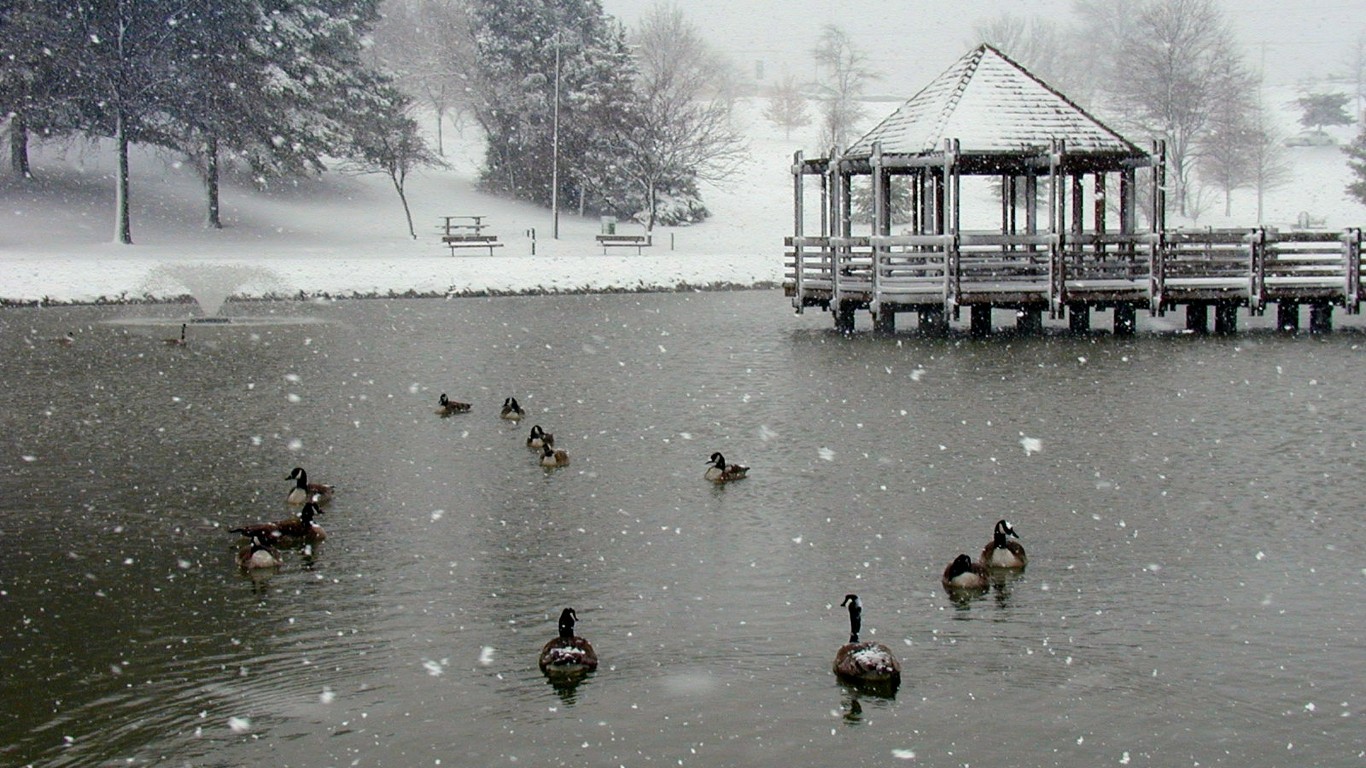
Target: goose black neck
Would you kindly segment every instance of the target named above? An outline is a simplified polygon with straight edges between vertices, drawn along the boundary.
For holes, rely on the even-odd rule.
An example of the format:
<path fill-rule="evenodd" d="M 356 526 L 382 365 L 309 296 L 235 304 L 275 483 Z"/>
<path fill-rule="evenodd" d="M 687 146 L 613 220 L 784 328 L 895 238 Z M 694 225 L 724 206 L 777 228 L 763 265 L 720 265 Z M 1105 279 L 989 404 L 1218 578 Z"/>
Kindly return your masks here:
<path fill-rule="evenodd" d="M 574 635 L 574 627 L 576 622 L 575 615 L 572 609 L 565 609 L 560 616 L 558 624 L 559 637 L 563 639 L 571 639 Z"/>

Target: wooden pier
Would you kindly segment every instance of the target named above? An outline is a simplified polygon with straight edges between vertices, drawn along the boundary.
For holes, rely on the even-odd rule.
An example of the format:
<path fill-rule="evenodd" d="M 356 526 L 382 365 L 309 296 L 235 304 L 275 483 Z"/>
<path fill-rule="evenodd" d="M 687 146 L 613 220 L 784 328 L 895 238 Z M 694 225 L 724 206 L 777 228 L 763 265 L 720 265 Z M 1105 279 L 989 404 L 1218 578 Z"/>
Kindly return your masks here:
<path fill-rule="evenodd" d="M 1212 308 L 1215 332 L 1235 332 L 1239 308 L 1260 316 L 1274 303 L 1280 329 L 1297 330 L 1301 305 L 1310 307 L 1310 330 L 1329 331 L 1334 306 L 1356 315 L 1363 299 L 1360 228 L 1338 232 L 1258 230 L 1181 230 L 1154 233 L 1110 234 L 1090 232 L 1024 235 L 972 232 L 936 235 L 789 238 L 783 288 L 798 308 L 817 307 L 834 312 L 836 329 L 853 330 L 855 311 L 870 310 L 877 331 L 894 331 L 896 314 L 915 312 L 921 331 L 942 331 L 967 308 L 973 332 L 989 333 L 991 309 L 1016 309 L 1021 330 L 1042 326 L 1042 317 L 1067 318 L 1073 331 L 1089 330 L 1091 310 L 1113 310 L 1115 332 L 1133 332 L 1138 311 L 1158 315 L 1184 307 L 1187 329 L 1207 332 Z"/>

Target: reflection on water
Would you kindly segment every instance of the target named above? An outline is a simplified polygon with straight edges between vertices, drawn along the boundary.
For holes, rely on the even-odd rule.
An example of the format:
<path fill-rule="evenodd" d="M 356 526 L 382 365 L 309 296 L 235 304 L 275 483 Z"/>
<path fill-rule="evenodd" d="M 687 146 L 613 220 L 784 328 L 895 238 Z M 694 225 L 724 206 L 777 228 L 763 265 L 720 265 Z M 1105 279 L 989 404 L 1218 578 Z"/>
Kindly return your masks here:
<path fill-rule="evenodd" d="M 6 455 L 0 474 L 0 637 L 0 764 L 81 765 L 162 761 L 240 765 L 269 753 L 279 764 L 797 764 L 995 764 L 1006 742 L 1018 764 L 1270 764 L 1273 753 L 1301 765 L 1359 762 L 1364 573 L 1346 551 L 1364 532 L 1352 480 L 1362 472 L 1361 332 L 1348 329 L 1318 338 L 1254 332 L 1226 339 L 1165 335 L 971 339 L 833 335 L 820 315 L 793 317 L 780 295 L 757 293 L 351 302 L 251 309 L 315 317 L 319 323 L 212 329 L 183 348 L 112 320 L 156 308 L 23 309 L 0 312 Z M 234 526 L 283 516 L 284 473 L 299 463 L 338 490 L 326 517 L 327 544 L 262 578 L 238 572 Z M 864 632 L 893 649 L 905 668 L 896 698 L 874 698 L 836 683 L 829 664 L 849 630 L 838 599 L 853 590 L 877 607 Z M 1020 526 L 1030 567 L 966 603 L 950 600 L 938 578 L 956 552 L 980 552 L 1001 516 Z M 546 680 L 535 661 L 563 606 L 575 605 L 603 664 L 574 687 Z M 527 428 L 496 418 L 511 395 L 575 457 L 569 466 L 546 473 L 525 446 Z M 752 466 L 747 480 L 719 487 L 702 478 L 714 450 Z M 448 420 L 432 413 L 441 391 L 474 407 Z M 74 346 L 31 343 L 74 330 Z"/>

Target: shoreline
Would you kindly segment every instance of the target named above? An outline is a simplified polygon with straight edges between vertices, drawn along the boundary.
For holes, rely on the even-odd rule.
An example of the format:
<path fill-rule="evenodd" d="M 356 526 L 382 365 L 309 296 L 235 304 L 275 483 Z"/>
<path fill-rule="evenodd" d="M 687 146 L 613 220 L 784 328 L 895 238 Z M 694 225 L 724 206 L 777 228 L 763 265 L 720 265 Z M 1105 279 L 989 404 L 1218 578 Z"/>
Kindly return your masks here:
<path fill-rule="evenodd" d="M 336 292 L 322 291 L 311 293 L 302 290 L 292 294 L 231 295 L 223 304 L 363 300 L 451 299 L 549 296 L 649 294 L 658 293 L 757 291 L 782 289 L 781 283 L 765 280 L 748 283 L 729 281 L 715 281 L 707 283 L 680 282 L 672 285 L 657 284 L 630 286 L 584 286 L 568 288 L 550 287 L 496 289 L 492 288 L 437 291 L 424 291 L 409 289 L 402 291 Z M 173 296 L 130 296 L 125 293 L 115 297 L 101 296 L 91 299 L 16 299 L 0 297 L 0 310 L 19 309 L 39 309 L 49 307 L 151 306 L 168 306 L 191 305 L 199 303 L 192 294 L 186 293 Z"/>

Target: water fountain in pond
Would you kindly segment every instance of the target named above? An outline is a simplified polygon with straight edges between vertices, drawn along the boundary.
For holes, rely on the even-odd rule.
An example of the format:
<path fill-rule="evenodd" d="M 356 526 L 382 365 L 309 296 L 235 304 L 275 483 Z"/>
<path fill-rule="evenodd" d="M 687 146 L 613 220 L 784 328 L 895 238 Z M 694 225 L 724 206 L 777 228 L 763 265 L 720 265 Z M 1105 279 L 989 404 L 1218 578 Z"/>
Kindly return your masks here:
<path fill-rule="evenodd" d="M 184 323 L 195 325 L 278 325 L 318 322 L 313 318 L 296 315 L 258 314 L 230 316 L 223 314 L 223 308 L 229 298 L 240 291 L 251 291 L 260 296 L 285 295 L 290 292 L 281 277 L 270 269 L 256 265 L 237 263 L 162 263 L 150 270 L 144 281 L 144 290 L 152 296 L 171 297 L 188 293 L 199 307 L 199 313 L 190 316 L 125 318 L 111 322 L 136 325 L 177 325 Z"/>

